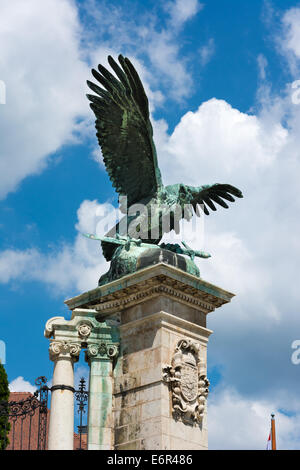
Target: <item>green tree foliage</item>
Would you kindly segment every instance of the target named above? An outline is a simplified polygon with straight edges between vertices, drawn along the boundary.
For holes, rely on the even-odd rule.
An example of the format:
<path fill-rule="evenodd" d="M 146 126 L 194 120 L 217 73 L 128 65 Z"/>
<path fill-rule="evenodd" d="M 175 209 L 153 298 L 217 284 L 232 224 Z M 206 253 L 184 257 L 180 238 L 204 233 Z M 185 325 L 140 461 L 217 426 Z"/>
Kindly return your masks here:
<path fill-rule="evenodd" d="M 4 450 L 7 446 L 9 442 L 8 438 L 8 434 L 10 429 L 10 424 L 8 420 L 7 410 L 7 406 L 10 392 L 9 391 L 9 386 L 6 371 L 4 367 L 0 361 L 0 450 Z"/>

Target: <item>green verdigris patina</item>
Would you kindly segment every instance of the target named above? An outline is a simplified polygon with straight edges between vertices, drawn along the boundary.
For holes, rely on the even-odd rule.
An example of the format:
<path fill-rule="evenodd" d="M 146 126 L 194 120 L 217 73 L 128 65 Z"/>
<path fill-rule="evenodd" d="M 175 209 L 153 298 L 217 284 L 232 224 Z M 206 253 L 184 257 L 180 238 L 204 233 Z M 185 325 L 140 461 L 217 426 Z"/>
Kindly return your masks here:
<path fill-rule="evenodd" d="M 99 281 L 99 285 L 102 285 L 143 268 L 160 262 L 164 262 L 199 277 L 200 275 L 199 269 L 193 261 L 195 257 L 206 258 L 210 258 L 209 254 L 202 251 L 196 251 L 192 249 L 183 241 L 183 247 L 177 244 L 167 244 L 163 243 L 158 245 L 147 243 L 143 243 L 141 239 L 137 239 L 121 237 L 117 234 L 116 238 L 102 237 L 97 237 L 94 235 L 82 234 L 91 239 L 99 240 L 103 242 L 119 245 L 114 252 L 111 261 L 111 265 L 109 271 L 102 276 Z M 186 255 L 190 258 L 186 258 L 179 255 Z"/>
<path fill-rule="evenodd" d="M 102 87 L 89 81 L 88 85 L 95 95 L 87 94 L 91 108 L 95 114 L 97 135 L 106 168 L 114 187 L 119 194 L 120 209 L 124 216 L 101 240 L 104 257 L 112 263 L 109 272 L 100 279 L 100 285 L 145 267 L 145 263 L 154 264 L 163 260 L 199 277 L 199 271 L 193 260 L 194 256 L 209 257 L 198 255 L 190 248 L 183 249 L 177 244 L 159 245 L 164 234 L 174 230 L 179 234 L 179 223 L 181 219 L 190 220 L 194 212 L 199 216 L 201 212 L 209 216 L 209 210 L 216 211 L 216 204 L 228 209 L 227 201 L 234 202 L 234 196 L 238 198 L 243 197 L 240 190 L 230 184 L 217 184 L 192 187 L 181 183 L 167 186 L 163 185 L 155 147 L 147 97 L 137 72 L 129 59 L 119 55 L 119 64 L 109 55 L 108 61 L 115 74 L 115 76 L 99 63 L 98 71 L 93 69 L 92 74 Z M 131 245 L 126 247 L 117 241 L 117 234 L 121 237 L 126 237 Z M 141 240 L 143 246 L 131 242 L 132 238 Z M 191 259 L 183 257 L 187 254 Z"/>

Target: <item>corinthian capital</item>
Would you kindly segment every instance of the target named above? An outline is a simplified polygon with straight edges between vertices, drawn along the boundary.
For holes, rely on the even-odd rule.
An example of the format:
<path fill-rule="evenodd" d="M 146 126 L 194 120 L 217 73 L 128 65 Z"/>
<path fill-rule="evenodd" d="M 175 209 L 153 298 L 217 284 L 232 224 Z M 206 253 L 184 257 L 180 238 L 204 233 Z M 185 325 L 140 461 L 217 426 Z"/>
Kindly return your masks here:
<path fill-rule="evenodd" d="M 78 360 L 81 349 L 81 345 L 80 344 L 67 341 L 52 341 L 50 344 L 49 348 L 49 352 L 50 360 L 56 361 L 59 357 L 73 358 L 74 362 Z"/>

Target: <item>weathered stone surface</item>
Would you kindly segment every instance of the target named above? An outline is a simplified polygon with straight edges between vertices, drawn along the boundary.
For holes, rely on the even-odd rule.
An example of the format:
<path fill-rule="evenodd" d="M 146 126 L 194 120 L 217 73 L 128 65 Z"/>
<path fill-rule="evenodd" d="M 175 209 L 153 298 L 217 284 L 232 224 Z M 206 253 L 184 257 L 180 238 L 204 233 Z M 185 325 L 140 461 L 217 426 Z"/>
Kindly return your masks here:
<path fill-rule="evenodd" d="M 133 274 L 128 275 L 119 280 L 112 281 L 111 283 L 104 285 L 65 301 L 65 302 L 71 310 L 78 307 L 85 308 L 95 308 L 99 313 L 99 317 L 110 315 L 126 309 L 131 306 L 135 306 L 144 302 L 149 298 L 159 297 L 163 294 L 169 298 L 176 299 L 180 302 L 193 307 L 206 314 L 212 311 L 231 300 L 234 295 L 197 277 L 179 270 L 171 266 L 162 263 L 154 266 L 143 269 Z"/>
<path fill-rule="evenodd" d="M 192 380 L 199 380 L 197 397 L 200 392 L 200 376 L 206 376 L 207 342 L 212 331 L 206 328 L 206 315 L 230 300 L 234 295 L 195 277 L 164 264 L 159 264 L 110 283 L 74 298 L 66 302 L 70 308 L 92 308 L 99 321 L 109 320 L 112 315 L 119 318 L 120 349 L 113 373 L 112 395 L 112 420 L 105 421 L 105 438 L 102 443 L 102 450 L 107 446 L 106 436 L 112 435 L 111 446 L 118 450 L 133 450 L 146 449 L 159 450 L 208 449 L 206 395 L 202 394 L 199 403 L 201 415 L 197 421 L 193 420 L 192 412 L 196 411 L 193 394 L 189 397 L 189 383 L 187 380 L 183 404 L 188 410 L 183 409 L 184 416 L 174 417 L 174 388 L 163 380 L 164 367 L 168 365 L 175 370 L 169 377 L 176 379 L 178 360 L 176 349 L 182 340 L 197 344 L 199 360 L 188 356 L 191 352 L 187 350 L 185 358 L 186 364 L 192 368 L 198 366 L 197 373 L 192 374 Z M 95 411 L 98 422 L 104 423 Z M 178 386 L 175 393 L 183 394 Z M 101 377 L 95 373 L 95 381 Z M 88 331 L 84 328 L 81 335 Z"/>
<path fill-rule="evenodd" d="M 164 274 L 155 266 L 140 276 L 133 275 L 135 283 L 131 277 L 126 285 L 111 293 L 114 287 L 106 295 L 95 297 L 96 293 L 92 294 L 95 309 L 99 312 L 98 318 L 108 318 L 110 314 L 118 313 L 120 318 L 120 354 L 114 370 L 113 401 L 113 408 L 115 443 L 115 449 L 122 450 L 145 449 L 207 449 L 206 402 L 201 422 L 189 424 L 174 419 L 174 411 L 172 401 L 172 392 L 167 384 L 163 380 L 163 367 L 171 362 L 178 342 L 185 340 L 195 342 L 199 345 L 199 356 L 201 360 L 201 370 L 206 373 L 206 353 L 208 339 L 212 331 L 206 328 L 206 314 L 229 300 L 233 295 L 213 286 L 209 287 L 210 293 L 204 300 L 201 288 L 190 286 L 191 279 L 188 274 L 185 278 L 167 266 L 161 266 Z M 112 295 L 116 296 L 118 305 L 114 304 L 107 308 L 101 309 Z M 167 285 L 174 290 L 172 294 L 159 290 L 161 286 Z M 157 292 L 148 295 L 149 287 L 156 285 Z M 192 302 L 198 291 L 199 302 Z M 137 302 L 132 301 L 132 296 L 138 298 Z"/>

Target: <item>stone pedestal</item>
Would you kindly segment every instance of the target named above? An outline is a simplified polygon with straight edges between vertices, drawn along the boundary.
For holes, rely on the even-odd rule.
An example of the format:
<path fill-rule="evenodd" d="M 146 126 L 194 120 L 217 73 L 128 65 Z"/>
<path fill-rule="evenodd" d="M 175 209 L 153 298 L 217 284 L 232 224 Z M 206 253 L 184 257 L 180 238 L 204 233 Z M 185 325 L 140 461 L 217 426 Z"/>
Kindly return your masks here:
<path fill-rule="evenodd" d="M 206 401 L 209 383 L 206 374 L 207 341 L 212 331 L 206 328 L 206 315 L 232 299 L 232 294 L 174 267 L 163 264 L 159 264 L 144 269 L 66 301 L 67 305 L 72 309 L 79 307 L 93 309 L 98 320 L 103 321 L 109 317 L 118 314 L 120 321 L 120 353 L 114 370 L 113 403 L 114 444 L 116 450 L 146 449 L 157 450 L 208 449 Z"/>

